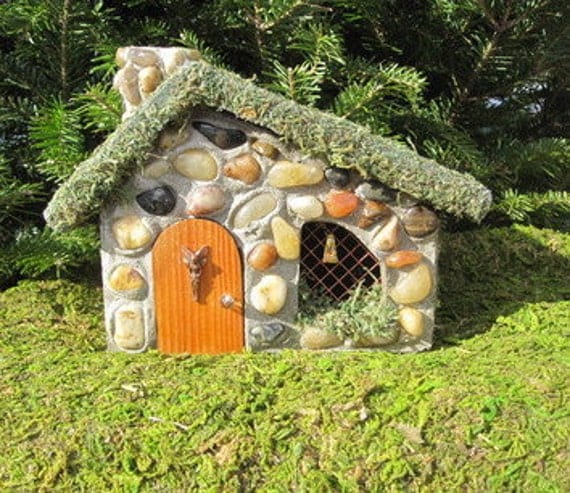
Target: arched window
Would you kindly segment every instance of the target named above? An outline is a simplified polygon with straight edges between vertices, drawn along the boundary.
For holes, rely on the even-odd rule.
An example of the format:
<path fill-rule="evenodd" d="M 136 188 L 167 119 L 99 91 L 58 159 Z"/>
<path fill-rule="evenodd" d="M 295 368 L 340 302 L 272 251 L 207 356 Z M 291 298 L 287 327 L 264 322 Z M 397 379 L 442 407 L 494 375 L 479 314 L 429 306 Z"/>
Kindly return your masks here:
<path fill-rule="evenodd" d="M 348 298 L 350 291 L 360 283 L 367 287 L 380 282 L 381 274 L 379 261 L 356 236 L 340 225 L 324 222 L 308 222 L 302 228 L 301 235 L 302 241 L 300 275 L 310 288 L 318 291 L 338 301 Z M 330 263 L 323 260 L 326 246 L 330 249 L 331 245 L 335 247 L 338 263 Z M 330 240 L 327 246 L 327 236 Z"/>

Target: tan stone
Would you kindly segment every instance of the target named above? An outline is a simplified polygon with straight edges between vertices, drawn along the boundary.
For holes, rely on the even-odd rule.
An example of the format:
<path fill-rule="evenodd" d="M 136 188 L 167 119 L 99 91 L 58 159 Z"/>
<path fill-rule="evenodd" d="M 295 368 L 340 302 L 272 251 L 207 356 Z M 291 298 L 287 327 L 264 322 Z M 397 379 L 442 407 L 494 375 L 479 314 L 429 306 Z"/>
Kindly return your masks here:
<path fill-rule="evenodd" d="M 372 246 L 382 251 L 390 251 L 394 249 L 399 245 L 400 241 L 401 228 L 397 216 L 393 215 L 387 223 L 382 227 L 377 235 L 372 239 Z"/>
<path fill-rule="evenodd" d="M 140 349 L 144 346 L 145 340 L 144 316 L 141 307 L 137 305 L 128 305 L 117 310 L 114 316 L 114 341 L 121 349 L 130 350 L 135 350 Z"/>
<path fill-rule="evenodd" d="M 164 150 L 168 150 L 176 147 L 185 142 L 189 137 L 189 132 L 186 126 L 181 128 L 169 128 L 163 131 L 160 136 L 158 141 L 158 145 L 160 149 Z"/>
<path fill-rule="evenodd" d="M 422 312 L 414 308 L 410 307 L 405 307 L 400 310 L 399 315 L 399 322 L 404 331 L 408 334 L 413 337 L 419 337 L 423 335 L 425 326 L 425 318 Z"/>
<path fill-rule="evenodd" d="M 133 215 L 128 215 L 116 220 L 113 224 L 112 229 L 113 234 L 120 248 L 126 250 L 132 250 L 144 247 L 152 240 L 152 233 L 146 226 L 140 217 Z"/>
<path fill-rule="evenodd" d="M 118 67 L 121 68 L 126 64 L 127 60 L 126 58 L 128 49 L 125 47 L 121 47 L 117 49 L 115 56 L 115 62 Z"/>
<path fill-rule="evenodd" d="M 301 347 L 308 349 L 326 349 L 342 345 L 342 340 L 336 335 L 321 329 L 315 328 L 307 328 L 301 336 L 300 343 Z"/>
<path fill-rule="evenodd" d="M 194 216 L 201 216 L 210 214 L 218 211 L 224 207 L 226 199 L 224 192 L 218 185 L 206 185 L 197 188 L 190 193 L 187 202 L 188 203 L 187 214 Z"/>
<path fill-rule="evenodd" d="M 325 176 L 323 170 L 315 165 L 303 164 L 287 161 L 279 161 L 269 170 L 268 177 L 268 183 L 272 186 L 279 188 L 285 188 L 299 186 L 319 184 Z"/>
<path fill-rule="evenodd" d="M 162 81 L 162 74 L 159 68 L 155 66 L 149 66 L 151 67 L 146 67 L 140 70 L 138 79 L 139 89 L 142 96 L 146 97 L 152 93 L 158 86 Z"/>
<path fill-rule="evenodd" d="M 115 75 L 114 85 L 131 105 L 139 105 L 141 101 L 141 97 L 138 85 L 138 71 L 132 64 L 128 63 Z"/>
<path fill-rule="evenodd" d="M 128 265 L 122 264 L 113 269 L 109 277 L 109 287 L 114 290 L 119 291 L 139 290 L 145 287 L 146 283 L 144 278 L 141 273 L 134 268 Z"/>
<path fill-rule="evenodd" d="M 158 56 L 153 50 L 142 48 L 137 47 L 133 48 L 130 48 L 128 52 L 128 60 L 133 63 L 139 66 L 144 67 L 157 64 L 159 60 Z"/>
<path fill-rule="evenodd" d="M 172 48 L 163 51 L 162 58 L 166 74 L 169 75 L 173 73 L 177 68 L 183 65 L 186 61 L 190 60 L 194 61 L 199 60 L 201 56 L 199 51 L 194 49 Z"/>
<path fill-rule="evenodd" d="M 161 159 L 156 159 L 147 165 L 144 169 L 142 175 L 146 178 L 157 179 L 169 172 L 171 168 L 170 164 L 167 160 Z"/>
<path fill-rule="evenodd" d="M 419 303 L 425 299 L 431 292 L 433 285 L 432 273 L 430 267 L 425 263 L 420 263 L 410 271 L 402 275 L 395 286 L 390 290 L 389 295 L 396 303 L 407 304 Z"/>
<path fill-rule="evenodd" d="M 277 148 L 271 144 L 264 141 L 258 140 L 251 144 L 251 148 L 259 154 L 272 159 L 276 158 L 279 152 Z"/>
<path fill-rule="evenodd" d="M 252 222 L 260 219 L 264 217 L 274 210 L 277 205 L 277 201 L 273 195 L 267 192 L 257 195 L 241 206 L 235 215 L 234 220 L 234 228 L 245 228 Z"/>
<path fill-rule="evenodd" d="M 394 330 L 386 331 L 386 335 L 376 336 L 363 337 L 353 342 L 355 347 L 374 347 L 386 345 L 395 343 L 398 339 L 398 329 L 394 327 Z"/>
<path fill-rule="evenodd" d="M 280 257 L 287 260 L 296 260 L 300 255 L 301 242 L 298 230 L 293 227 L 280 217 L 274 217 L 271 222 L 271 227 L 274 239 L 276 249 Z"/>
<path fill-rule="evenodd" d="M 175 49 L 171 49 L 165 50 L 162 54 L 162 59 L 165 72 L 168 75 L 172 74 L 177 68 L 185 63 L 188 59 L 184 49 L 177 48 Z"/>
<path fill-rule="evenodd" d="M 212 180 L 217 176 L 218 172 L 217 162 L 210 152 L 202 149 L 190 149 L 176 156 L 174 163 L 175 169 L 181 174 L 189 178 L 197 180 Z"/>
<path fill-rule="evenodd" d="M 287 197 L 287 204 L 288 210 L 302 219 L 307 220 L 315 219 L 322 216 L 324 212 L 324 206 L 316 197 L 309 195 L 302 196 Z"/>
<path fill-rule="evenodd" d="M 253 307 L 260 312 L 270 315 L 278 313 L 285 305 L 287 297 L 287 283 L 280 275 L 266 275 L 251 289 L 250 300 Z"/>

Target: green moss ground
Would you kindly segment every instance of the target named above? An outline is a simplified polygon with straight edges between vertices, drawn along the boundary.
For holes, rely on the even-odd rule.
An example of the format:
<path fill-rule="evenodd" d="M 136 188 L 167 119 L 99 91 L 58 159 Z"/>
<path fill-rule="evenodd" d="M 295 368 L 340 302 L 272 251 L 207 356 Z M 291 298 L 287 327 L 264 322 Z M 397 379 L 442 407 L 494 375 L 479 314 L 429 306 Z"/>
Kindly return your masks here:
<path fill-rule="evenodd" d="M 569 431 L 570 235 L 518 227 L 445 235 L 440 266 L 441 300 L 436 348 L 430 352 L 407 356 L 365 352 L 331 353 L 284 352 L 279 354 L 173 357 L 152 352 L 136 356 L 106 353 L 101 319 L 102 307 L 99 288 L 67 282 L 27 282 L 0 294 L 0 449 L 0 491 L 427 491 L 502 491 L 541 492 L 570 490 Z"/>

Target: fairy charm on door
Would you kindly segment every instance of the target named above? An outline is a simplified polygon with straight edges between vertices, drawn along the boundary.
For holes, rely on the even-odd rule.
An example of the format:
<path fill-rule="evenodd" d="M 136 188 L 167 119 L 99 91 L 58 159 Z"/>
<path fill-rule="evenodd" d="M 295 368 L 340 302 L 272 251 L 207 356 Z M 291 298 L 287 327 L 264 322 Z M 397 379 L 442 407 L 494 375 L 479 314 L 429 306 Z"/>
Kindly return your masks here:
<path fill-rule="evenodd" d="M 207 262 L 210 251 L 209 246 L 204 246 L 193 252 L 189 247 L 182 247 L 182 260 L 187 266 L 189 272 L 192 295 L 193 301 L 198 302 L 200 297 L 200 290 L 201 278 L 203 269 Z"/>

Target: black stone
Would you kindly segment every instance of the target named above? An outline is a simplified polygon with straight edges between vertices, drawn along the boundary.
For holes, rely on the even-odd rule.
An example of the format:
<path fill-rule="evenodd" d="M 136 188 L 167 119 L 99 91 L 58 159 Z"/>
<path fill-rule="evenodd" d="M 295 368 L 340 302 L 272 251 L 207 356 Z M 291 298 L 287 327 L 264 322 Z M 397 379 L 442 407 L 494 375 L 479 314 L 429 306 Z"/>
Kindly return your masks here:
<path fill-rule="evenodd" d="M 225 150 L 234 148 L 244 144 L 247 140 L 245 133 L 240 130 L 219 127 L 205 122 L 196 121 L 192 123 L 193 127 L 218 147 Z"/>
<path fill-rule="evenodd" d="M 325 170 L 325 176 L 327 180 L 331 186 L 337 189 L 342 189 L 346 188 L 350 181 L 350 174 L 348 170 L 342 168 L 334 167 L 330 167 Z"/>
<path fill-rule="evenodd" d="M 136 200 L 140 207 L 150 214 L 157 215 L 167 215 L 173 210 L 176 204 L 176 197 L 173 191 L 170 187 L 165 185 L 144 191 L 136 196 Z"/>

